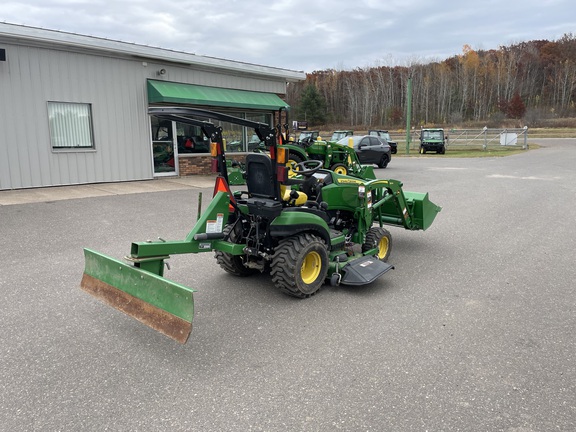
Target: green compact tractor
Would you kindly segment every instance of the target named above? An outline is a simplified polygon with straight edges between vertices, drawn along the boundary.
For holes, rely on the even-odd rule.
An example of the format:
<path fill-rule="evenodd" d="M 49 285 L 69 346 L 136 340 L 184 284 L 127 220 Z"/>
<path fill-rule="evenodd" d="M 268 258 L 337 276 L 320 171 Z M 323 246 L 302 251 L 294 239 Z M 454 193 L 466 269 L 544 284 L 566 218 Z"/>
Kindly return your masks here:
<path fill-rule="evenodd" d="M 323 141 L 318 131 L 305 131 L 301 133 L 298 142 L 288 139 L 288 126 L 277 125 L 278 145 L 289 151 L 290 157 L 288 164 L 291 169 L 290 174 L 299 169 L 297 164 L 309 160 L 317 160 L 322 162 L 322 167 L 333 171 L 339 174 L 349 175 L 364 179 L 376 179 L 372 166 L 362 166 L 356 153 L 351 146 L 339 144 L 333 141 Z M 239 185 L 245 183 L 245 165 L 229 160 L 227 166 L 230 185 Z M 254 152 L 266 153 L 269 149 L 263 141 L 255 148 Z M 342 133 L 350 137 L 354 131 L 338 131 L 334 134 Z"/>
<path fill-rule="evenodd" d="M 364 179 L 376 179 L 372 166 L 365 166 L 361 165 L 355 150 L 350 146 L 339 144 L 335 142 L 318 140 L 302 143 L 282 142 L 281 146 L 289 150 L 289 165 L 296 167 L 300 163 L 309 160 L 321 161 L 321 167 L 335 172 L 338 174 L 348 175 Z"/>
<path fill-rule="evenodd" d="M 376 179 L 372 166 L 362 166 L 356 153 L 351 146 L 344 145 L 331 141 L 325 141 L 321 139 L 307 139 L 296 142 L 284 139 L 285 134 L 282 135 L 280 126 L 277 126 L 279 141 L 279 145 L 289 151 L 290 158 L 288 162 L 288 166 L 297 170 L 296 166 L 300 163 L 309 160 L 314 160 L 321 161 L 323 169 L 328 169 L 340 174 L 348 175 L 364 179 Z M 256 150 L 262 152 L 267 151 L 266 145 L 262 145 Z"/>
<path fill-rule="evenodd" d="M 173 254 L 214 252 L 216 264 L 228 273 L 241 277 L 262 273 L 268 273 L 273 284 L 284 293 L 299 298 L 306 298 L 315 294 L 323 284 L 360 286 L 372 282 L 393 268 L 388 261 L 393 240 L 385 225 L 398 226 L 410 230 L 426 230 L 441 208 L 429 201 L 427 193 L 404 192 L 399 181 L 387 179 L 364 180 L 323 169 L 322 161 L 310 160 L 298 163 L 298 176 L 289 178 L 288 153 L 277 142 L 276 130 L 267 125 L 199 109 L 167 108 L 149 108 L 149 113 L 163 119 L 185 122 L 200 126 L 211 142 L 212 166 L 219 172 L 212 201 L 204 212 L 199 209 L 198 220 L 185 239 L 134 242 L 126 263 L 85 248 L 85 271 L 80 285 L 84 290 L 181 343 L 185 343 L 191 331 L 194 312 L 194 290 L 164 277 L 165 261 Z M 246 159 L 246 190 L 231 191 L 228 185 L 225 154 L 222 139 L 222 128 L 197 118 L 218 120 L 253 127 L 268 149 L 268 153 L 249 153 Z"/>

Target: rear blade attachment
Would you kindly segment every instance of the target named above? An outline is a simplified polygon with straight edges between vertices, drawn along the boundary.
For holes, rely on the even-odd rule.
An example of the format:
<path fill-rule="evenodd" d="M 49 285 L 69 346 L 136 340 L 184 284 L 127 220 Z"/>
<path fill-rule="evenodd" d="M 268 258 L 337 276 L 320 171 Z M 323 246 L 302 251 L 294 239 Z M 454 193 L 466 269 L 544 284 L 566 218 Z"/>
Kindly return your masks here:
<path fill-rule="evenodd" d="M 155 274 L 117 260 L 89 249 L 84 249 L 85 261 L 85 269 L 81 283 L 81 288 L 102 301 L 136 319 L 159 332 L 183 344 L 187 341 L 191 331 L 194 308 L 193 294 L 194 290 L 166 279 Z"/>

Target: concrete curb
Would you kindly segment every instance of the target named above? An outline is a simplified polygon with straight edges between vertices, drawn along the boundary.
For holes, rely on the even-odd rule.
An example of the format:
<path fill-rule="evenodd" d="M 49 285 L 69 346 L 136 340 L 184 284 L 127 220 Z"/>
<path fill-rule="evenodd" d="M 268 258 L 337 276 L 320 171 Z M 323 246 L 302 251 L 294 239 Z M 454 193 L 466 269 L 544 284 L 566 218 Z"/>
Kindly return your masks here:
<path fill-rule="evenodd" d="M 213 188 L 215 180 L 215 176 L 191 176 L 189 177 L 159 178 L 151 180 L 133 181 L 110 183 L 84 184 L 80 185 L 34 188 L 0 191 L 0 206 L 64 200 L 103 196 L 165 191 L 194 188 Z"/>

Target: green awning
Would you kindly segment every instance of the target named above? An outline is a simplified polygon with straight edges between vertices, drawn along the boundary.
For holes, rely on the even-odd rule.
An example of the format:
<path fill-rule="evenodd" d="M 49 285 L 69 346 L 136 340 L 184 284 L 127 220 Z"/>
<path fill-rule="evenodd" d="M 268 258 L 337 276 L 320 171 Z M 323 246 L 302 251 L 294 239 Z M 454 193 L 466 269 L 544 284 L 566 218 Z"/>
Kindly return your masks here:
<path fill-rule="evenodd" d="M 249 91 L 228 89 L 196 85 L 152 80 L 148 80 L 147 83 L 149 103 L 164 103 L 227 107 L 264 110 L 277 110 L 282 107 L 288 107 L 288 104 L 275 94 Z"/>

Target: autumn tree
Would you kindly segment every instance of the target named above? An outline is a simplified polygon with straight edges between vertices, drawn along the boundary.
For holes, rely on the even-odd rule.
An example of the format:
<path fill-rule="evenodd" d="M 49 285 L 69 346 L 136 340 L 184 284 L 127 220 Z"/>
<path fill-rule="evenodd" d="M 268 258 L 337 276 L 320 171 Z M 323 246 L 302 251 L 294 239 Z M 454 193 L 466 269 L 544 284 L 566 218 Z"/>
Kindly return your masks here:
<path fill-rule="evenodd" d="M 526 112 L 526 107 L 519 93 L 515 92 L 512 98 L 509 102 L 507 108 L 507 114 L 509 118 L 519 119 L 523 118 Z"/>
<path fill-rule="evenodd" d="M 318 124 L 328 121 L 355 126 L 360 125 L 403 126 L 403 114 L 406 110 L 407 77 L 412 75 L 412 120 L 414 124 L 438 124 L 471 120 L 479 122 L 502 117 L 498 110 L 508 117 L 523 118 L 527 112 L 551 113 L 567 117 L 576 117 L 576 37 L 572 34 L 567 34 L 557 41 L 538 40 L 525 42 L 486 51 L 473 49 L 468 45 L 463 46 L 463 53 L 441 61 L 420 64 L 416 62 L 408 66 L 381 66 L 358 68 L 351 70 L 334 70 L 316 71 L 308 75 L 304 82 L 290 83 L 287 93 L 287 102 L 293 107 L 299 118 Z"/>

